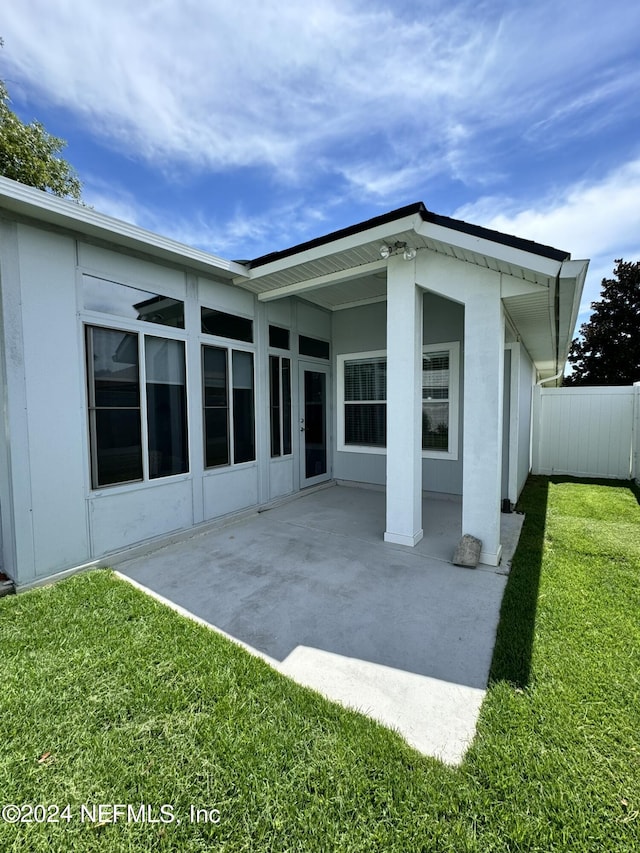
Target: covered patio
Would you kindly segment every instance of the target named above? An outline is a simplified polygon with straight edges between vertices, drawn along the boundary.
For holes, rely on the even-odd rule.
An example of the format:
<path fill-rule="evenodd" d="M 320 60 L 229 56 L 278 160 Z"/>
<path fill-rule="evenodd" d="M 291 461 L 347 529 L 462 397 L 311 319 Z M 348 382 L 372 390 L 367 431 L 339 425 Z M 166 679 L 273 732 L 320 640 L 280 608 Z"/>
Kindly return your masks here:
<path fill-rule="evenodd" d="M 396 729 L 416 749 L 450 763 L 459 762 L 473 735 L 489 672 L 501 600 L 523 517 L 515 514 L 502 516 L 503 560 L 499 567 L 480 565 L 475 571 L 456 567 L 449 562 L 461 533 L 462 508 L 460 498 L 425 498 L 422 505 L 426 536 L 414 548 L 383 541 L 385 491 L 330 483 L 264 510 L 120 564 L 117 569 L 128 579 L 232 638 L 295 680 Z"/>

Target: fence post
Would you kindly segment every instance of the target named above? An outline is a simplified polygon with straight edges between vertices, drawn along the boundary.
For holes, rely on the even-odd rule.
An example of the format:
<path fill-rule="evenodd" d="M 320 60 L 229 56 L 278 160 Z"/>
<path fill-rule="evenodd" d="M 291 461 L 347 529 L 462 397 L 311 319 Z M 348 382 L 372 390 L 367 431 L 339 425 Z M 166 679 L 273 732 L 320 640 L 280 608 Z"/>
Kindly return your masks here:
<path fill-rule="evenodd" d="M 634 392 L 633 408 L 632 427 L 632 451 L 631 478 L 636 480 L 640 485 L 640 382 L 635 382 L 633 386 Z"/>
<path fill-rule="evenodd" d="M 536 384 L 533 388 L 532 415 L 531 446 L 531 472 L 534 474 L 539 474 L 540 462 L 540 446 L 543 429 L 542 416 L 542 387 Z"/>

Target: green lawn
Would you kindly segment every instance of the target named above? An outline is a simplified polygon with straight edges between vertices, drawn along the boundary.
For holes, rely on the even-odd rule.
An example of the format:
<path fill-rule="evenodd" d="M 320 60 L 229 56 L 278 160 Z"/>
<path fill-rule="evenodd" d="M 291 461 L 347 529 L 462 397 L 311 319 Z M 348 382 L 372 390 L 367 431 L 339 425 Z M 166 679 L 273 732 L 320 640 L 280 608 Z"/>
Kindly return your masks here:
<path fill-rule="evenodd" d="M 103 570 L 81 575 L 47 588 L 0 600 L 0 804 L 42 803 L 72 806 L 59 823 L 0 824 L 0 851 L 358 851 L 480 851 L 595 851 L 640 851 L 640 509 L 636 495 L 625 483 L 594 484 L 531 478 L 521 501 L 528 517 L 504 598 L 490 687 L 481 712 L 477 736 L 462 765 L 454 770 L 413 751 L 391 732 L 292 683 L 223 638 L 183 618 Z M 162 804 L 173 806 L 174 823 L 107 822 L 80 819 L 81 804 L 150 804 L 150 817 L 158 821 Z M 219 823 L 190 823 L 190 805 L 219 811 Z"/>

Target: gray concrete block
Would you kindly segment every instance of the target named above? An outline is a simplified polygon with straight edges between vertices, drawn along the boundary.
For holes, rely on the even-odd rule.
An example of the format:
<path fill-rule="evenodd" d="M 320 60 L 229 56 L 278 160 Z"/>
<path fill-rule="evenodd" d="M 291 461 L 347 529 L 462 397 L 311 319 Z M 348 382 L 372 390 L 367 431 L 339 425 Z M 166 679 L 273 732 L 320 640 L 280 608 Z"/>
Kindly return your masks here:
<path fill-rule="evenodd" d="M 454 553 L 453 561 L 454 565 L 469 568 L 475 568 L 479 561 L 482 545 L 482 541 L 468 534 L 464 534 Z"/>

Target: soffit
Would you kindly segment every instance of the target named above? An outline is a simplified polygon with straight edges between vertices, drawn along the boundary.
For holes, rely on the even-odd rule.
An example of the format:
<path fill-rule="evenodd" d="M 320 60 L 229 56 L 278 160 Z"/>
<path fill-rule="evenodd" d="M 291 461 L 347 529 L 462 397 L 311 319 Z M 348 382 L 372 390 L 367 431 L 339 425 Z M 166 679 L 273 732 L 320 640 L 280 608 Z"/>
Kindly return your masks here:
<path fill-rule="evenodd" d="M 555 325 L 553 321 L 549 293 L 545 291 L 537 293 L 504 298 L 503 302 L 505 310 L 512 322 L 519 339 L 525 347 L 541 375 L 552 375 L 556 372 L 555 351 Z"/>
<path fill-rule="evenodd" d="M 256 294 L 265 293 L 279 288 L 298 284 L 350 270 L 357 276 L 359 267 L 381 261 L 380 246 L 384 243 L 403 242 L 419 251 L 427 250 L 546 287 L 548 283 L 548 275 L 511 263 L 421 235 L 410 229 L 387 236 L 384 240 L 378 239 L 299 263 L 293 257 L 291 265 L 272 272 L 260 273 L 252 278 L 237 277 L 234 283 Z M 301 291 L 300 296 L 332 309 L 344 301 L 340 288 L 349 288 L 350 282 L 343 280 L 338 286 L 328 282 L 323 288 L 323 292 L 314 291 L 308 295 Z M 375 283 L 366 277 L 370 284 L 375 290 Z"/>

